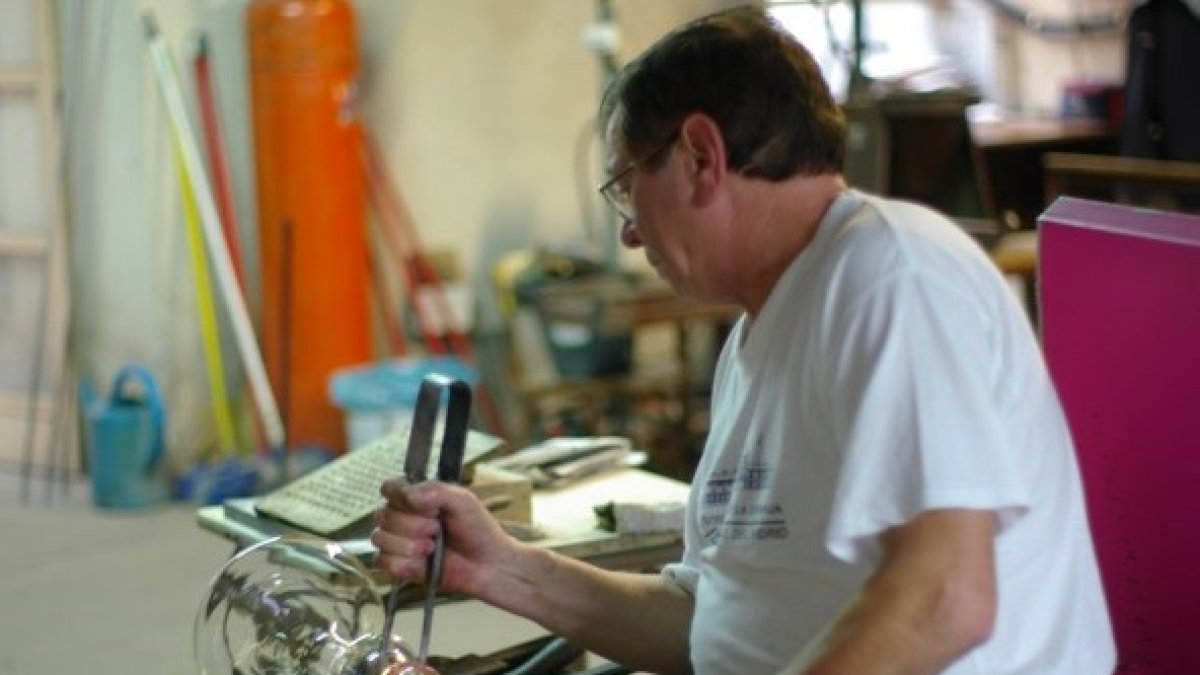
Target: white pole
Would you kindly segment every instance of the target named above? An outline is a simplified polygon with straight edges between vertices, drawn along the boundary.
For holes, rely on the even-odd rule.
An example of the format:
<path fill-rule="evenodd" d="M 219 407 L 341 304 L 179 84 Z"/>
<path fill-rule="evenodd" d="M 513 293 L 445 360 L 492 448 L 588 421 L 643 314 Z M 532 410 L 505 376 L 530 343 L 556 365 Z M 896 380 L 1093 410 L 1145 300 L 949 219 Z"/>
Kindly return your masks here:
<path fill-rule="evenodd" d="M 144 15 L 145 31 L 160 90 L 177 144 L 182 155 L 185 172 L 192 185 L 205 237 L 220 289 L 230 312 L 235 336 L 242 362 L 247 371 L 253 396 L 262 421 L 266 439 L 271 449 L 280 452 L 284 451 L 285 435 L 279 411 L 266 375 L 262 358 L 243 299 L 237 284 L 228 250 L 221 228 L 212 190 L 200 159 L 200 153 L 179 86 L 173 60 L 167 45 L 160 33 L 152 13 L 148 11 Z"/>

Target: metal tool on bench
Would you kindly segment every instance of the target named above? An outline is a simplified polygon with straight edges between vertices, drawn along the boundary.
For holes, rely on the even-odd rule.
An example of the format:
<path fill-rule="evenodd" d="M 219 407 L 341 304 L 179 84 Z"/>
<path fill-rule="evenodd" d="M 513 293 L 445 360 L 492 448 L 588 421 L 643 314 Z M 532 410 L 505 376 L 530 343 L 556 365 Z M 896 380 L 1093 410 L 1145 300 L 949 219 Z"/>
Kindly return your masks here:
<path fill-rule="evenodd" d="M 616 436 L 596 437 L 566 437 L 552 438 L 493 462 L 492 466 L 522 474 L 529 477 L 535 488 L 559 488 L 600 472 L 620 467 L 640 465 L 647 459 L 645 453 L 633 452 L 631 442 L 628 438 Z"/>
<path fill-rule="evenodd" d="M 471 403 L 471 389 L 465 382 L 433 373 L 423 379 L 419 389 L 404 466 L 404 474 L 410 485 L 426 481 L 432 446 L 436 433 L 442 394 L 446 393 L 447 401 L 442 434 L 442 443 L 437 462 L 436 479 L 443 482 L 457 483 L 461 481 L 462 467 Z M 435 551 L 427 563 L 426 586 L 421 631 L 418 646 L 417 663 L 426 664 L 437 592 L 441 579 L 445 542 L 444 533 L 440 527 L 435 542 Z M 388 599 L 383 629 L 380 634 L 380 647 L 386 651 L 390 642 L 394 617 L 398 608 L 401 584 L 395 581 Z M 375 662 L 381 668 L 388 666 L 386 658 Z"/>

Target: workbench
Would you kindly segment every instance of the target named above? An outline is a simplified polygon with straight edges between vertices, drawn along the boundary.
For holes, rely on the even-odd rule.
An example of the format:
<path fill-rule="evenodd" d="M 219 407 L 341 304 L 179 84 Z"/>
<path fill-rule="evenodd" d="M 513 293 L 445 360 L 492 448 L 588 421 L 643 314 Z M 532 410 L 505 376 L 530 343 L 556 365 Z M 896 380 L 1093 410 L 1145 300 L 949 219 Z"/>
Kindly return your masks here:
<path fill-rule="evenodd" d="M 610 502 L 687 502 L 688 484 L 634 468 L 620 468 L 591 476 L 571 485 L 555 489 L 534 491 L 532 498 L 533 524 L 547 536 L 530 543 L 609 569 L 635 571 L 652 569 L 678 559 L 682 551 L 682 532 L 618 533 L 599 529 L 593 507 Z M 197 523 L 203 529 L 234 542 L 235 552 L 273 537 L 299 531 L 283 523 L 256 515 L 251 498 L 230 500 L 226 504 L 202 507 L 197 512 Z M 370 565 L 376 551 L 368 539 L 359 538 L 339 542 L 345 550 Z M 380 573 L 378 581 L 384 586 L 387 582 Z"/>

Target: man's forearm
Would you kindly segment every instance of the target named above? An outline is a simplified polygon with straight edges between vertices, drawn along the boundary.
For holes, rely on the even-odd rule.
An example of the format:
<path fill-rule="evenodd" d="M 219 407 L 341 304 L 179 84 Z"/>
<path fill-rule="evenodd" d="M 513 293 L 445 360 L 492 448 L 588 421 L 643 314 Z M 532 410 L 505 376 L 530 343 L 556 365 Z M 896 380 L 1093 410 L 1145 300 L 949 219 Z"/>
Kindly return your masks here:
<path fill-rule="evenodd" d="M 688 639 L 693 604 L 691 597 L 658 575 L 621 573 L 605 570 L 537 547 L 525 547 L 497 571 L 481 597 L 485 601 L 539 623 L 548 630 L 608 659 L 635 668 L 661 673 L 689 672 Z"/>

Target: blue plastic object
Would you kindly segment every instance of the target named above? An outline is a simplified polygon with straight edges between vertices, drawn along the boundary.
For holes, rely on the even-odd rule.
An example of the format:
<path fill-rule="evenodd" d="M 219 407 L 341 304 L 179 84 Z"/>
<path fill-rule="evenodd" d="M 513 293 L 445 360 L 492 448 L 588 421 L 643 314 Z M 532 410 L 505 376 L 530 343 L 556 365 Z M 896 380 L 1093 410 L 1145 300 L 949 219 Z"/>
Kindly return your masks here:
<path fill-rule="evenodd" d="M 150 370 L 140 364 L 130 364 L 121 369 L 114 379 L 107 399 L 99 400 L 87 382 L 81 387 L 86 421 L 86 440 L 89 457 L 93 502 L 96 506 L 112 508 L 141 508 L 164 500 L 168 495 L 161 468 L 165 449 L 165 410 L 158 386 Z"/>
<path fill-rule="evenodd" d="M 220 504 L 227 499 L 245 497 L 255 494 L 260 478 L 258 468 L 252 461 L 231 457 L 227 457 L 212 463 L 201 464 L 176 477 L 173 483 L 173 497 L 178 500 L 207 505 Z"/>
<path fill-rule="evenodd" d="M 330 380 L 330 397 L 334 404 L 345 411 L 375 411 L 399 408 L 410 410 L 414 408 L 421 382 L 428 375 L 436 373 L 474 385 L 479 378 L 475 368 L 455 357 L 432 357 L 417 359 L 399 359 L 380 364 L 341 370 L 334 373 Z"/>
<path fill-rule="evenodd" d="M 458 358 L 446 356 L 414 359 L 398 359 L 382 363 L 339 370 L 332 374 L 329 381 L 329 393 L 331 401 L 346 415 L 347 447 L 354 449 L 387 433 L 409 417 L 416 404 L 419 389 L 424 377 L 436 373 L 474 385 L 479 379 L 478 371 L 474 367 Z"/>

